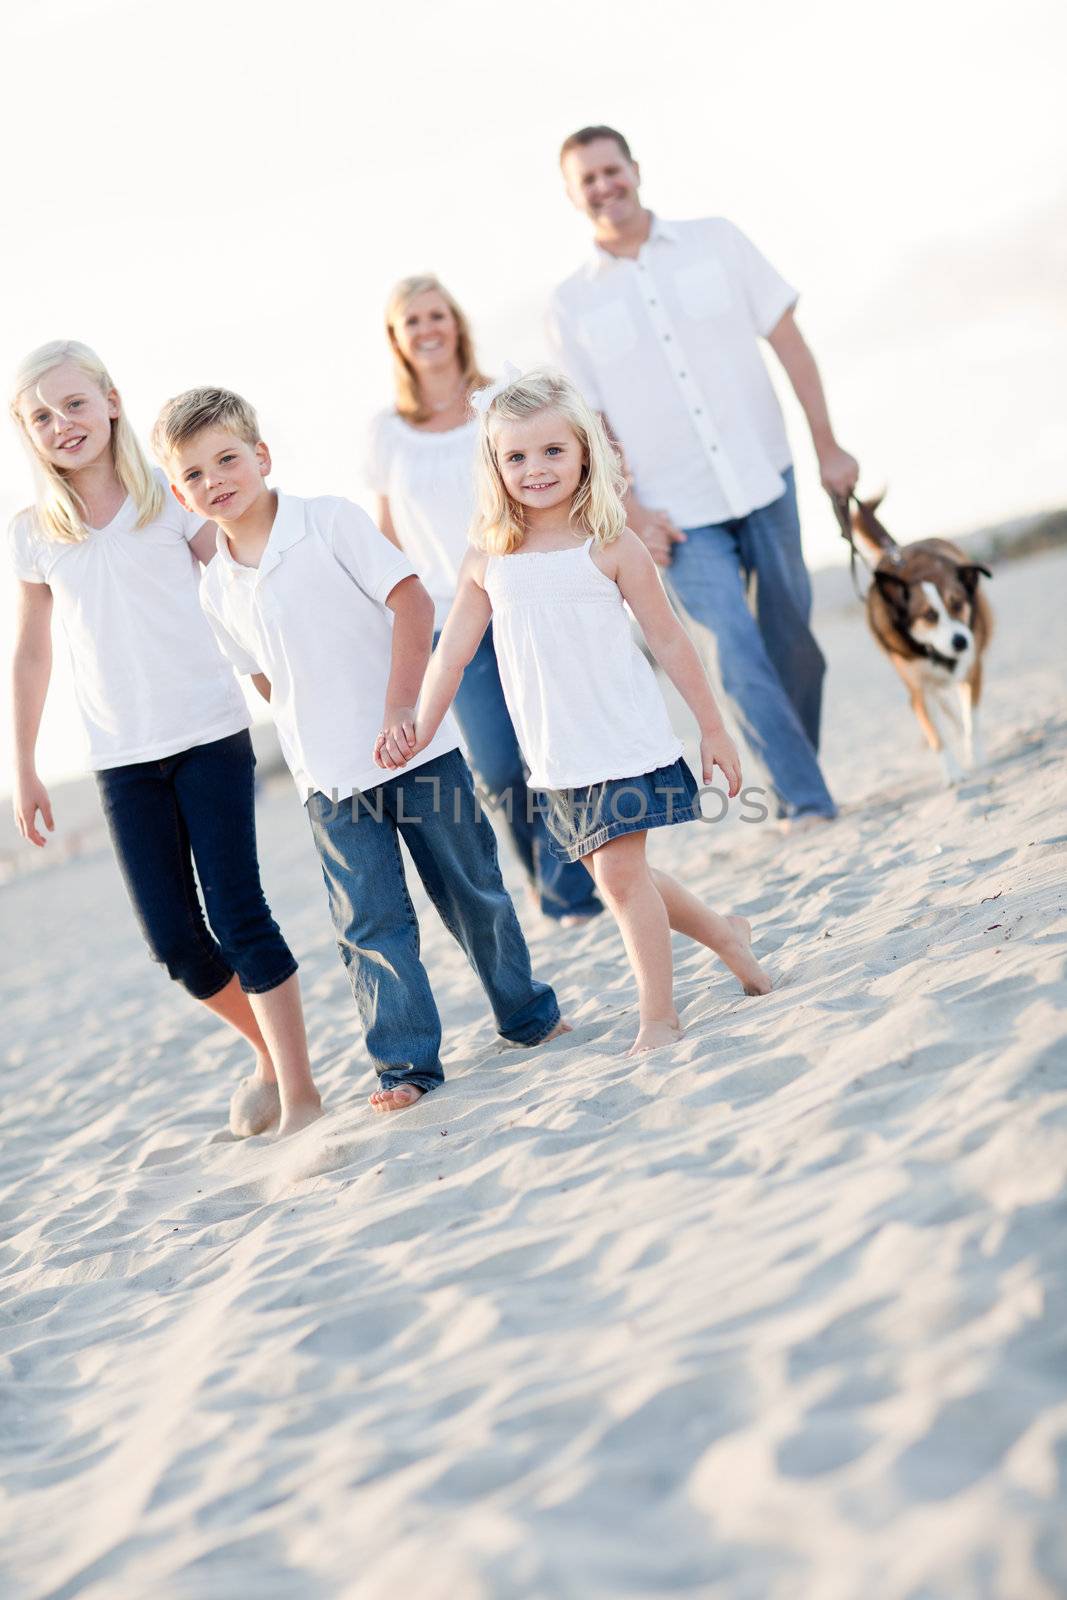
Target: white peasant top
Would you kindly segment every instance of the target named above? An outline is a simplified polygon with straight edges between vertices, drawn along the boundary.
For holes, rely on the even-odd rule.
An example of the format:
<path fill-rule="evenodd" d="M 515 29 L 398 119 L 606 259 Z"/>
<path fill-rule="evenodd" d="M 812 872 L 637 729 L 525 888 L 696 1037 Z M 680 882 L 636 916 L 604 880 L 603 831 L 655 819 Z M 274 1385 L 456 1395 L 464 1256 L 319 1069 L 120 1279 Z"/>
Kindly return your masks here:
<path fill-rule="evenodd" d="M 483 582 L 493 608 L 493 639 L 506 702 L 530 776 L 532 789 L 575 789 L 606 780 L 636 777 L 675 762 L 683 752 L 651 667 L 636 645 L 618 585 L 599 570 L 591 556 L 592 539 L 571 549 L 488 557 Z"/>
<path fill-rule="evenodd" d="M 477 427 L 476 420 L 442 432 L 415 428 L 392 411 L 380 413 L 371 426 L 363 474 L 370 489 L 388 499 L 393 524 L 404 552 L 408 555 L 435 604 L 435 626 L 440 630 L 455 595 L 459 569 L 468 547 L 468 534 L 475 509 L 473 473 Z"/>

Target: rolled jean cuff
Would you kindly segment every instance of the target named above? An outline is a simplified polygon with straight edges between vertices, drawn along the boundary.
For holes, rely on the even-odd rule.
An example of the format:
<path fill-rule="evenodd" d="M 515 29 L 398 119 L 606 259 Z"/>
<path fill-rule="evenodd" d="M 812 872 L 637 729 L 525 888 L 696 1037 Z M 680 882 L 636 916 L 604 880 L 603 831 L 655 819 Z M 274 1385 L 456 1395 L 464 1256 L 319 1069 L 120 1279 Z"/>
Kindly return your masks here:
<path fill-rule="evenodd" d="M 278 987 L 294 975 L 298 970 L 298 963 L 291 955 L 289 962 L 280 974 L 267 981 L 261 983 L 251 984 L 241 978 L 241 988 L 245 994 L 256 995 L 266 993 Z"/>
<path fill-rule="evenodd" d="M 544 1041 L 562 1019 L 558 1003 L 554 1001 L 552 1019 L 545 1024 L 533 1019 L 517 1029 L 511 1030 L 500 1029 L 501 1036 L 513 1044 L 526 1048 L 533 1048 Z"/>
<path fill-rule="evenodd" d="M 235 971 L 219 958 L 214 956 L 209 956 L 205 959 L 203 976 L 182 973 L 177 979 L 193 999 L 203 1003 L 221 992 L 231 983 Z"/>
<path fill-rule="evenodd" d="M 431 1092 L 444 1083 L 443 1072 L 436 1077 L 422 1072 L 407 1072 L 391 1069 L 387 1069 L 379 1075 L 379 1089 L 388 1090 L 409 1086 L 418 1088 L 425 1093 Z"/>

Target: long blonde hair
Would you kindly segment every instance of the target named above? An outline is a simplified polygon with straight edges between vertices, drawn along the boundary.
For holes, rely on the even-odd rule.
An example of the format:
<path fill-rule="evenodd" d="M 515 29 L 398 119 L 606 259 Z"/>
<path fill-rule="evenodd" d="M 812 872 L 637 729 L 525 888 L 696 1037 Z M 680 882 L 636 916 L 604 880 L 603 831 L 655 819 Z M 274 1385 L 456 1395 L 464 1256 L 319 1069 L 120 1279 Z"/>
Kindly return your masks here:
<path fill-rule="evenodd" d="M 28 391 L 35 391 L 45 375 L 54 368 L 67 362 L 75 363 L 105 396 L 116 387 L 99 356 L 85 344 L 74 340 L 54 340 L 37 348 L 25 358 L 16 371 L 10 410 L 28 450 L 36 482 L 36 518 L 42 534 L 60 542 L 82 542 L 92 533 L 85 521 L 86 508 L 65 474 L 40 454 L 29 433 L 18 402 Z M 112 421 L 110 445 L 118 479 L 138 510 L 136 527 L 144 527 L 162 513 L 166 496 L 122 408 Z"/>
<path fill-rule="evenodd" d="M 542 368 L 523 375 L 493 393 L 481 413 L 475 472 L 478 508 L 471 532 L 472 543 L 492 554 L 510 554 L 521 546 L 526 532 L 523 506 L 510 498 L 503 481 L 496 454 L 496 436 L 501 423 L 523 421 L 543 411 L 555 411 L 567 422 L 579 440 L 585 459 L 582 477 L 572 499 L 570 514 L 576 538 L 591 538 L 600 547 L 614 542 L 625 529 L 626 515 L 622 500 L 626 484 L 618 456 L 599 417 L 593 412 L 578 389 L 560 372 Z"/>
<path fill-rule="evenodd" d="M 469 321 L 457 302 L 436 276 L 429 274 L 419 274 L 403 279 L 395 285 L 388 299 L 385 315 L 386 331 L 393 357 L 396 411 L 404 420 L 414 423 L 427 422 L 433 414 L 422 400 L 418 379 L 413 369 L 401 353 L 393 327 L 415 298 L 427 292 L 436 292 L 442 297 L 454 317 L 457 330 L 457 355 L 462 381 L 468 391 L 486 384 L 488 380 L 478 367 Z"/>

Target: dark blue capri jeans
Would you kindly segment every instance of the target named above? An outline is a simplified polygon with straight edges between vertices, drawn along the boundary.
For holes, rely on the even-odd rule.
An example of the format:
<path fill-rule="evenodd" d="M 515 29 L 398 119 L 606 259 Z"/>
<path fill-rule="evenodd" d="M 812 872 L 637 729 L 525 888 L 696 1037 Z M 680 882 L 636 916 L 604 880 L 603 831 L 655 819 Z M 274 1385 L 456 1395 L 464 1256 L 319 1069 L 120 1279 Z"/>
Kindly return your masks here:
<path fill-rule="evenodd" d="M 236 973 L 245 993 L 265 993 L 295 974 L 298 966 L 271 914 L 260 883 L 256 846 L 254 800 L 254 754 L 247 729 L 165 758 L 108 769 L 95 773 L 106 819 L 128 893 L 151 955 L 194 997 L 204 1001 L 224 988 Z M 197 895 L 198 878 L 208 921 Z"/>

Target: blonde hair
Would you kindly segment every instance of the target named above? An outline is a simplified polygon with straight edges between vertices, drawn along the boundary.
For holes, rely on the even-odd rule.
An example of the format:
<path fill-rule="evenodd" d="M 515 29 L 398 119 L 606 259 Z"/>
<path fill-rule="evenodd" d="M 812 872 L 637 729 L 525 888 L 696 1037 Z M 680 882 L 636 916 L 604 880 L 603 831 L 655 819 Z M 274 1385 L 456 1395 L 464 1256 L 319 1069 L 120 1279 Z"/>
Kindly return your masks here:
<path fill-rule="evenodd" d="M 496 454 L 496 437 L 501 423 L 523 421 L 543 411 L 557 412 L 576 434 L 585 456 L 582 478 L 572 499 L 570 514 L 576 538 L 592 538 L 599 547 L 618 540 L 627 523 L 622 498 L 626 486 L 618 455 L 599 417 L 589 406 L 580 392 L 562 373 L 544 368 L 522 375 L 493 394 L 482 414 L 475 468 L 478 508 L 470 536 L 476 545 L 492 554 L 509 554 L 521 546 L 526 532 L 524 507 L 509 496 L 503 481 Z"/>
<path fill-rule="evenodd" d="M 38 347 L 25 358 L 16 371 L 10 410 L 28 450 L 36 479 L 36 518 L 42 534 L 54 540 L 73 543 L 85 541 L 92 531 L 85 522 L 86 507 L 63 471 L 41 455 L 27 427 L 18 401 L 30 390 L 39 395 L 38 386 L 48 372 L 65 363 L 74 363 L 105 396 L 116 388 L 100 357 L 88 346 L 76 340 L 56 340 Z M 166 495 L 120 405 L 119 415 L 111 421 L 110 449 L 119 482 L 137 507 L 137 528 L 144 528 L 163 512 Z"/>
<path fill-rule="evenodd" d="M 428 292 L 435 292 L 443 298 L 455 321 L 457 330 L 457 355 L 462 381 L 468 391 L 486 384 L 488 380 L 478 367 L 469 321 L 457 302 L 436 276 L 429 274 L 419 274 L 400 280 L 392 290 L 386 306 L 385 319 L 386 331 L 393 357 L 396 409 L 399 416 L 413 424 L 428 421 L 433 414 L 422 401 L 418 378 L 411 366 L 401 353 L 394 331 L 394 325 L 416 297 Z"/>
<path fill-rule="evenodd" d="M 186 391 L 167 401 L 161 410 L 152 431 L 151 446 L 158 460 L 165 466 L 174 450 L 204 430 L 213 427 L 220 427 L 254 447 L 261 439 L 257 416 L 249 402 L 235 392 L 217 388 L 203 387 Z"/>

